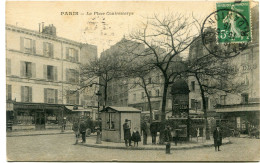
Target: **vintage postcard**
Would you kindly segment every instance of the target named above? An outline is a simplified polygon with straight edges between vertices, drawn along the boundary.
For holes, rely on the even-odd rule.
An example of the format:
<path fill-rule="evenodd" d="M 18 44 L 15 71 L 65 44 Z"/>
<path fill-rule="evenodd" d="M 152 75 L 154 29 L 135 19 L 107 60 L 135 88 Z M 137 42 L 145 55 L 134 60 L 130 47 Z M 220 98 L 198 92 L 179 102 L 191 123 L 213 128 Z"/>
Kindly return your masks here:
<path fill-rule="evenodd" d="M 184 1 L 6 1 L 5 6 L 5 63 L 6 97 L 5 101 L 6 115 L 6 161 L 71 161 L 180 161 L 260 161 L 260 132 L 259 53 L 259 2 L 255 0 L 247 0 L 199 1 L 187 0 Z"/>

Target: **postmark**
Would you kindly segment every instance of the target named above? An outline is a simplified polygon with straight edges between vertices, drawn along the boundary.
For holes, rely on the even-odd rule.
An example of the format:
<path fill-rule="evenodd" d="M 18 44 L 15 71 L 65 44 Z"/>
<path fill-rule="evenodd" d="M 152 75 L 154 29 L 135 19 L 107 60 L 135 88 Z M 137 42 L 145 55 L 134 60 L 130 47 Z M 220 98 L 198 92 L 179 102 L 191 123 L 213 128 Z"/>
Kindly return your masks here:
<path fill-rule="evenodd" d="M 208 52 L 212 54 L 217 57 L 224 58 L 228 58 L 236 56 L 242 52 L 248 45 L 251 40 L 251 28 L 249 2 L 242 2 L 238 4 L 234 3 L 221 3 L 217 4 L 217 11 L 212 13 L 204 20 L 201 31 L 203 45 L 204 45 Z"/>

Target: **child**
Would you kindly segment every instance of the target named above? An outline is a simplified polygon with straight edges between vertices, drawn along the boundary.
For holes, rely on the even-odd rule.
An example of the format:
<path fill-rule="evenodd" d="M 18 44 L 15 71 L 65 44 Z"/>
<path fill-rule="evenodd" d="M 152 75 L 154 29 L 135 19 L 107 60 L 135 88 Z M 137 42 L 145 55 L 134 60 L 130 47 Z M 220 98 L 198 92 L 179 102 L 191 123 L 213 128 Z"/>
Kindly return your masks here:
<path fill-rule="evenodd" d="M 134 147 L 137 143 L 137 148 L 138 146 L 138 142 L 141 141 L 141 137 L 137 127 L 135 127 L 132 135 L 132 141 L 134 141 Z"/>

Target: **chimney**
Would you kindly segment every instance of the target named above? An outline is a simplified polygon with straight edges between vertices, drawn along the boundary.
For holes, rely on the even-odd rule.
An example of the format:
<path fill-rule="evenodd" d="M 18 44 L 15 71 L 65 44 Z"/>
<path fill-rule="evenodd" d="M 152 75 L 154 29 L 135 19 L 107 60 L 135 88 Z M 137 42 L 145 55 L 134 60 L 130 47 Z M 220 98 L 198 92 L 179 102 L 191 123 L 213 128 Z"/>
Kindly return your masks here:
<path fill-rule="evenodd" d="M 42 22 L 42 33 L 44 30 L 44 22 Z"/>
<path fill-rule="evenodd" d="M 39 23 L 39 34 L 41 31 L 41 23 Z"/>

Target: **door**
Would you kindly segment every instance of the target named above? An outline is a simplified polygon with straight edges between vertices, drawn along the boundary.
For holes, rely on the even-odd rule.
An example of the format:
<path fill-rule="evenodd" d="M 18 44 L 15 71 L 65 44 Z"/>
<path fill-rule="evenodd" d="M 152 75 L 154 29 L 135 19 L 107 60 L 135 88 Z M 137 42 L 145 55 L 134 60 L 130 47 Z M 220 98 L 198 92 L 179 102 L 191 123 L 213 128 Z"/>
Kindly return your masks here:
<path fill-rule="evenodd" d="M 35 114 L 36 118 L 35 116 L 36 121 L 35 124 L 36 130 L 40 130 L 45 129 L 45 119 L 44 112 L 36 112 L 36 116 Z"/>

